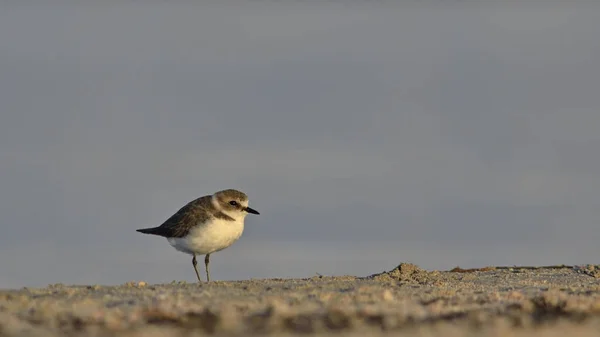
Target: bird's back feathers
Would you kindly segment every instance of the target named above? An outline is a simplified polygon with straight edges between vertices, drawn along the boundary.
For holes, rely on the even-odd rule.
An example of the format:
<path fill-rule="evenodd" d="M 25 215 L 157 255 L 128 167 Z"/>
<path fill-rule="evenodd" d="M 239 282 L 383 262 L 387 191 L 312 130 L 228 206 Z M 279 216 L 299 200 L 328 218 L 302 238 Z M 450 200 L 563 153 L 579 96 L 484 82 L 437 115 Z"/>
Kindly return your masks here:
<path fill-rule="evenodd" d="M 141 229 L 135 230 L 138 232 L 166 237 L 173 237 L 178 238 L 186 236 L 192 228 L 206 222 L 212 218 L 216 218 L 230 220 L 235 220 L 232 218 L 216 209 L 212 202 L 212 195 L 207 195 L 194 200 L 184 206 L 158 227 Z"/>

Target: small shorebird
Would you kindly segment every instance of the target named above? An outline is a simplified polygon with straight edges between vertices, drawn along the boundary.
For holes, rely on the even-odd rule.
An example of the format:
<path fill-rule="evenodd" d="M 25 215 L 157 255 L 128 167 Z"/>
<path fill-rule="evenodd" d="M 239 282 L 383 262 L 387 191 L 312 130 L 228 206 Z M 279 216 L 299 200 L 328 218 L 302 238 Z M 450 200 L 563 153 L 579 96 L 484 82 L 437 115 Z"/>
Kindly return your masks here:
<path fill-rule="evenodd" d="M 209 268 L 210 254 L 224 249 L 230 246 L 240 238 L 244 229 L 244 221 L 247 213 L 261 214 L 248 206 L 248 196 L 242 192 L 234 189 L 228 189 L 201 197 L 190 202 L 169 218 L 159 227 L 139 229 L 135 230 L 145 234 L 157 235 L 167 238 L 168 242 L 178 251 L 193 255 L 192 263 L 199 282 L 202 282 L 197 267 L 196 254 L 205 255 L 205 265 L 207 281 L 210 282 Z"/>

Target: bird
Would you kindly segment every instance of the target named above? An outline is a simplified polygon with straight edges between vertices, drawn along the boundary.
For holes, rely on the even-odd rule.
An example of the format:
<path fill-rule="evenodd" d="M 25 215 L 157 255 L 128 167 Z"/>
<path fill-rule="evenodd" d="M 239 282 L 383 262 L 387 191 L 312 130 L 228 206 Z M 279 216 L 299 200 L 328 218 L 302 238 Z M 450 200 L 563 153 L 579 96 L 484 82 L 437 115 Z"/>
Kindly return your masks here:
<path fill-rule="evenodd" d="M 206 195 L 191 201 L 181 208 L 158 227 L 137 229 L 136 231 L 141 233 L 165 237 L 171 246 L 178 251 L 192 255 L 192 262 L 198 281 L 202 282 L 197 266 L 197 255 L 205 255 L 205 268 L 207 282 L 210 282 L 209 262 L 211 254 L 222 250 L 232 245 L 243 235 L 245 217 L 249 214 L 260 215 L 258 211 L 248 206 L 249 202 L 247 194 L 235 189 L 225 189 L 210 195 Z"/>

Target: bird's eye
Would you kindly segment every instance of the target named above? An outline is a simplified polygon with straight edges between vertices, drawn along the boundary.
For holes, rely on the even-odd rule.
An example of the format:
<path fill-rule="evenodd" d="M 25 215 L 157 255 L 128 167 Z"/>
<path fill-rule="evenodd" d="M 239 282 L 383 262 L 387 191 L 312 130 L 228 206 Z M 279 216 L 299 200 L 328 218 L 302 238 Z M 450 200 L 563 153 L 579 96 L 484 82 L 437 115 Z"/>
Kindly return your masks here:
<path fill-rule="evenodd" d="M 237 202 L 233 200 L 229 202 L 230 205 L 235 206 L 237 205 Z"/>

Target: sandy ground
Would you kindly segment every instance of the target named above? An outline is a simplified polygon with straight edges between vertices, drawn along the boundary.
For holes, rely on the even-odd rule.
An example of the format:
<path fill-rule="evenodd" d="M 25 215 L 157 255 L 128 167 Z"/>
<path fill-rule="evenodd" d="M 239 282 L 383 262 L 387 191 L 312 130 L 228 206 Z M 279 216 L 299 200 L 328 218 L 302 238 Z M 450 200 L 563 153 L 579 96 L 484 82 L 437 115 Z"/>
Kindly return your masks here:
<path fill-rule="evenodd" d="M 543 267 L 486 268 L 474 270 L 427 271 L 411 264 L 402 264 L 392 271 L 365 277 L 315 277 L 307 279 L 274 279 L 227 282 L 216 281 L 206 284 L 177 283 L 150 285 L 143 282 L 132 282 L 118 286 L 80 286 L 54 285 L 44 288 L 28 288 L 0 291 L 0 336 L 181 336 L 204 335 L 231 336 L 273 335 L 348 336 L 385 336 L 390 335 L 421 336 L 527 336 L 535 332 L 537 336 L 596 335 L 600 328 L 600 271 L 594 266 L 573 267 L 565 266 Z"/>

